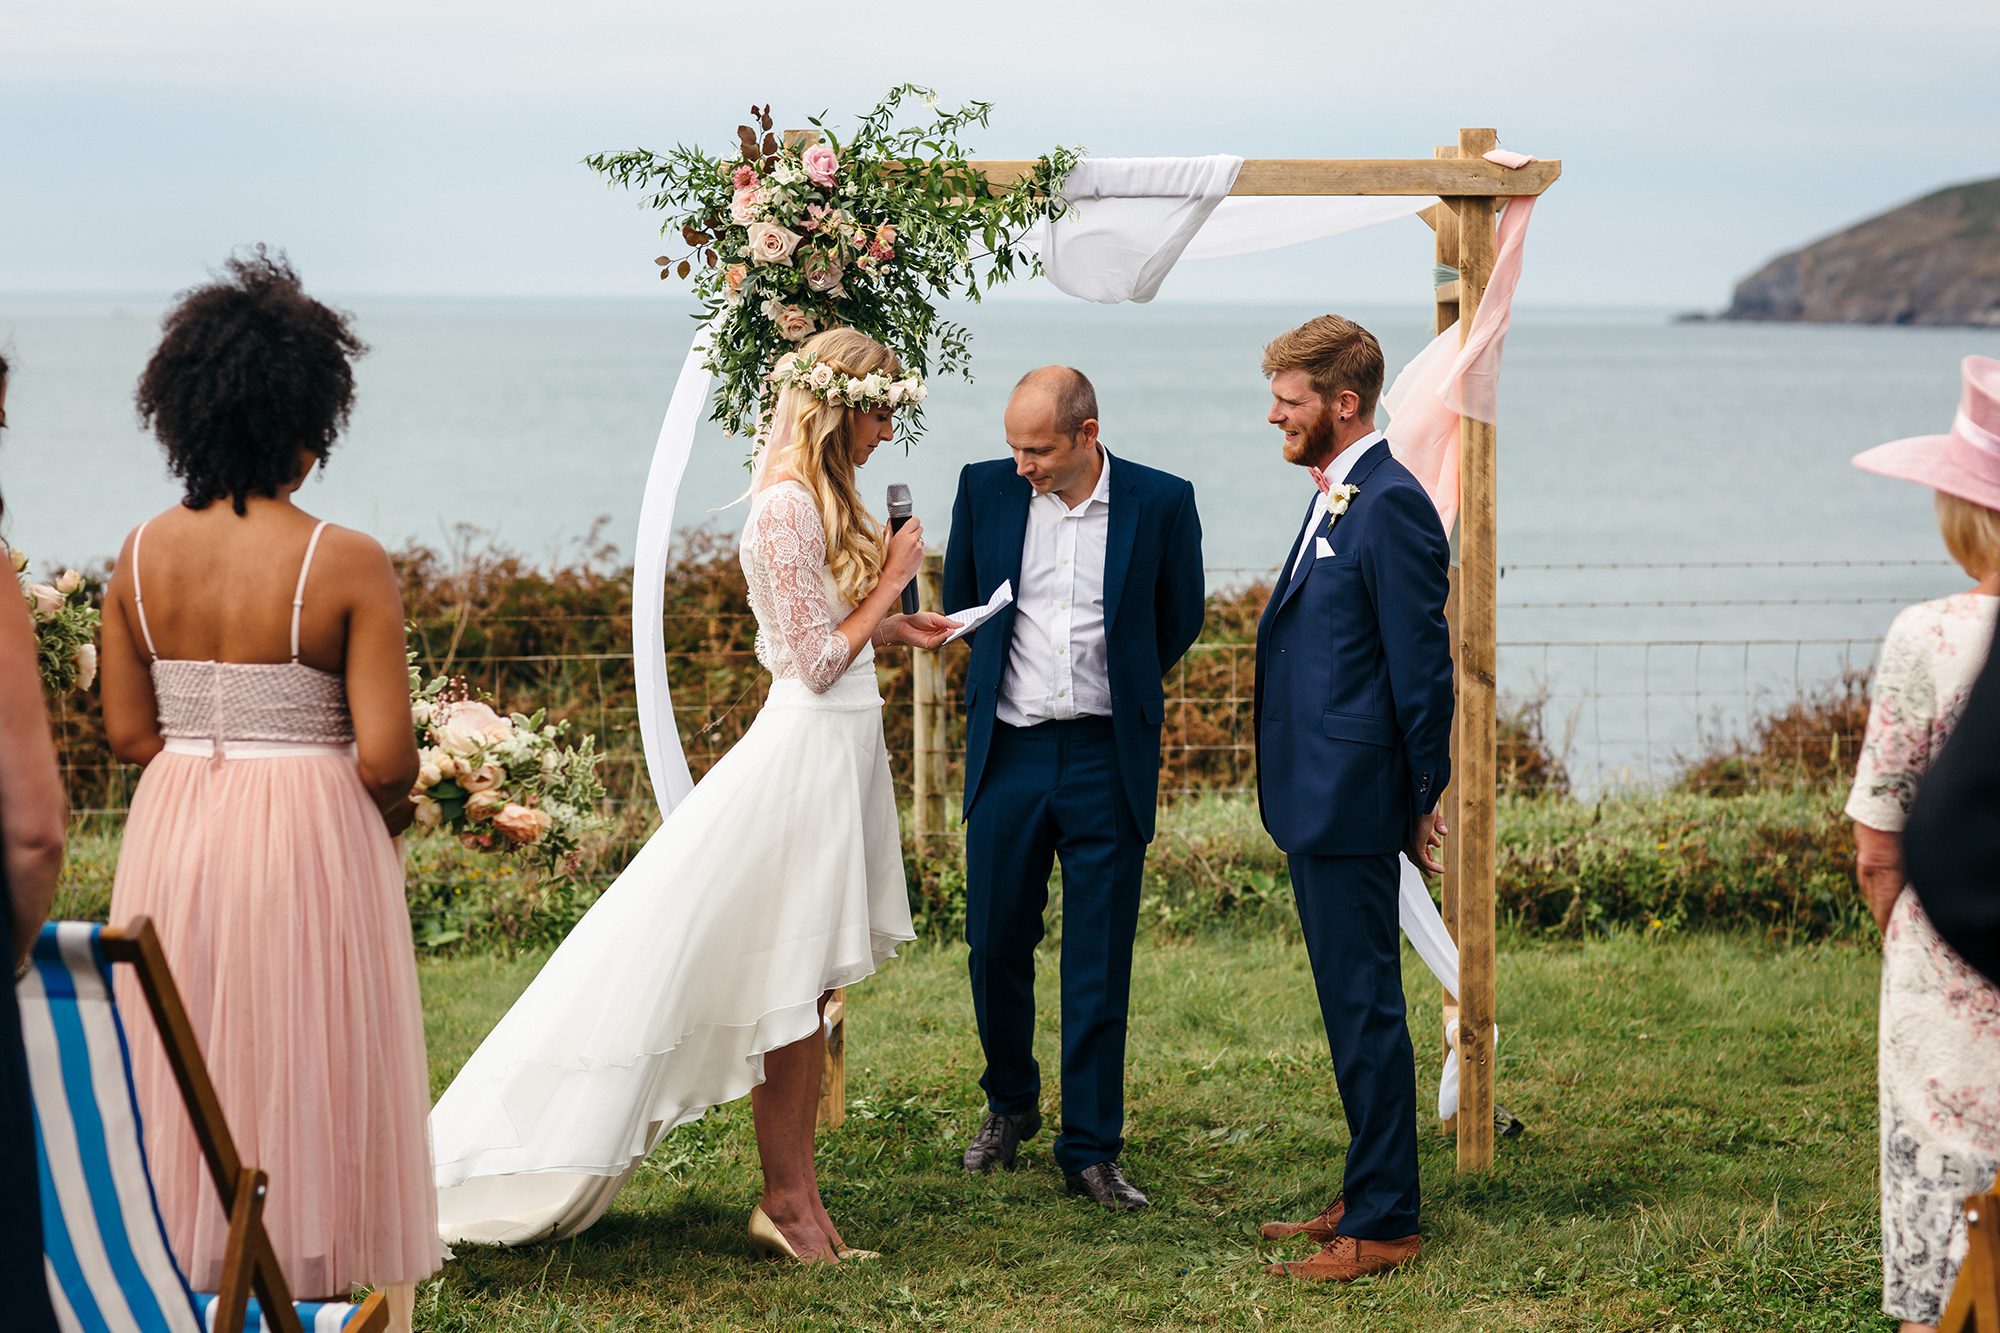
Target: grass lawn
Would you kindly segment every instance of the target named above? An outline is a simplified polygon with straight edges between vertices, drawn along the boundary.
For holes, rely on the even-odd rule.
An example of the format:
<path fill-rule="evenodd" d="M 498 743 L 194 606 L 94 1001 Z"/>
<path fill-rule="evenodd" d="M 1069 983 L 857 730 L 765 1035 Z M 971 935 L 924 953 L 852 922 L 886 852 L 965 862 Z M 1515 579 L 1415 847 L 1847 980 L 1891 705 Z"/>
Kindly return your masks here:
<path fill-rule="evenodd" d="M 498 1331 L 688 1328 L 1017 1330 L 1222 1328 L 1767 1330 L 1880 1328 L 1873 1057 L 1877 956 L 1839 943 L 1786 949 L 1715 935 L 1502 945 L 1499 1099 L 1529 1125 L 1484 1178 L 1455 1176 L 1452 1145 L 1434 1125 L 1436 989 L 1412 958 L 1404 966 L 1418 1026 L 1425 1253 L 1405 1271 L 1341 1288 L 1268 1279 L 1262 1263 L 1308 1252 L 1258 1241 L 1261 1220 L 1311 1214 L 1336 1190 L 1346 1138 L 1302 947 L 1285 933 L 1242 930 L 1180 941 L 1142 940 L 1135 965 L 1125 1166 L 1156 1207 L 1120 1217 L 1063 1195 L 1045 1135 L 1029 1142 L 1019 1171 L 969 1179 L 956 1163 L 982 1107 L 962 948 L 917 944 L 850 995 L 849 1122 L 819 1139 L 823 1193 L 851 1242 L 887 1253 L 879 1264 L 793 1270 L 756 1260 L 742 1230 L 759 1185 L 747 1099 L 667 1138 L 593 1230 L 573 1241 L 519 1251 L 466 1250 L 422 1291 L 422 1329 Z M 470 956 L 426 961 L 422 970 L 435 1090 L 440 1090 L 541 960 Z M 1054 952 L 1045 948 L 1041 998 L 1045 1112 L 1056 1109 Z"/>

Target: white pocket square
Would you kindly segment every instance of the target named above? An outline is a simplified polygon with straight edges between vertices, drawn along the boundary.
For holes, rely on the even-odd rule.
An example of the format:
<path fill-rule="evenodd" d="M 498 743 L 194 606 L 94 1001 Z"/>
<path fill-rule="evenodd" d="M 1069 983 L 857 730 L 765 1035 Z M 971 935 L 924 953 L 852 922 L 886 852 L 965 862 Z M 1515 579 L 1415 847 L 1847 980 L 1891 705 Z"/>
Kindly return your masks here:
<path fill-rule="evenodd" d="M 1315 559 L 1322 559 L 1334 556 L 1335 552 L 1325 537 L 1321 536 L 1315 538 Z"/>

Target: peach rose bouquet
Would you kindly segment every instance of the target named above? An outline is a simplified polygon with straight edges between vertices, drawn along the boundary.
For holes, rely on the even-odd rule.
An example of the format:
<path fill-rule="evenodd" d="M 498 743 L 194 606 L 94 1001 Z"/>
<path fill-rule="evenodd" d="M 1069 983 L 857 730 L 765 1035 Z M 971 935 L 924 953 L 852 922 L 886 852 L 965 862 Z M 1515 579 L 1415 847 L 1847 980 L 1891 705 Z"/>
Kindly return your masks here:
<path fill-rule="evenodd" d="M 599 811 L 605 791 L 595 769 L 601 757 L 591 736 L 574 745 L 564 744 L 568 723 L 547 721 L 544 709 L 528 714 L 498 712 L 491 703 L 472 697 L 462 678 L 423 678 L 411 654 L 411 716 L 420 755 L 420 771 L 412 796 L 418 830 L 453 835 L 474 851 L 519 855 L 551 875 L 565 875 L 576 869 L 582 840 L 602 823 Z"/>
<path fill-rule="evenodd" d="M 752 434 L 777 394 L 769 376 L 774 362 L 816 332 L 839 325 L 854 328 L 888 345 L 912 374 L 969 372 L 969 347 L 965 328 L 941 316 L 937 303 L 960 294 L 973 300 L 1020 269 L 1038 272 L 1038 261 L 1018 243 L 1026 229 L 1063 211 L 1061 184 L 1080 153 L 1061 147 L 1043 156 L 1015 181 L 993 186 L 978 173 L 958 140 L 966 130 L 987 125 L 991 104 L 977 101 L 947 112 L 928 89 L 904 84 L 893 89 L 844 136 L 816 117 L 810 135 L 781 139 L 768 106 L 753 107 L 732 151 L 717 156 L 683 146 L 661 155 L 646 150 L 594 155 L 585 162 L 608 182 L 644 192 L 647 204 L 666 213 L 662 234 L 677 234 L 687 250 L 658 257 L 660 275 L 689 281 L 710 325 L 707 366 L 720 380 L 711 416 L 733 433 Z M 913 400 L 903 417 L 911 434 L 921 428 L 921 406 Z"/>
<path fill-rule="evenodd" d="M 88 689 L 96 679 L 98 664 L 96 638 L 101 616 L 90 581 L 74 569 L 64 569 L 48 582 L 33 581 L 28 574 L 30 561 L 24 553 L 7 548 L 7 554 L 29 608 L 37 642 L 39 666 L 46 692 L 55 696 Z"/>

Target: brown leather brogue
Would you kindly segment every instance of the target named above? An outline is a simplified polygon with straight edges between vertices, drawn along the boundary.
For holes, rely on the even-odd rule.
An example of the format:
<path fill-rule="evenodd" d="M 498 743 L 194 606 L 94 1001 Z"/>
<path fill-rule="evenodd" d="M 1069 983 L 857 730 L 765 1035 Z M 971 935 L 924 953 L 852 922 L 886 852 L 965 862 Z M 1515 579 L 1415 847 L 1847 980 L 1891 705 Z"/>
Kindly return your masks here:
<path fill-rule="evenodd" d="M 1337 1196 L 1334 1202 L 1324 1211 L 1308 1221 L 1300 1222 L 1275 1221 L 1264 1223 L 1260 1229 L 1260 1237 L 1272 1241 L 1288 1239 L 1302 1234 L 1316 1243 L 1324 1245 L 1337 1234 L 1337 1227 L 1345 1212 L 1344 1196 Z"/>
<path fill-rule="evenodd" d="M 1337 1235 L 1317 1253 L 1306 1260 L 1267 1266 L 1265 1272 L 1271 1275 L 1319 1281 L 1352 1281 L 1362 1277 L 1391 1270 L 1417 1257 L 1421 1249 L 1420 1237 L 1416 1235 L 1387 1240 L 1374 1240 Z"/>

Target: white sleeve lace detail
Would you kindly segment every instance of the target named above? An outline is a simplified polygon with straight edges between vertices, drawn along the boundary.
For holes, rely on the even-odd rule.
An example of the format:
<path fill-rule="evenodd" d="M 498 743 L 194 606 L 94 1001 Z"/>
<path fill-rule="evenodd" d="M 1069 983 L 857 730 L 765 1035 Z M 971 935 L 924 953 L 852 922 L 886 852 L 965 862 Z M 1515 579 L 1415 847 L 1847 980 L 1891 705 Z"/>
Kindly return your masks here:
<path fill-rule="evenodd" d="M 824 531 L 818 512 L 807 495 L 788 486 L 769 495 L 758 514 L 753 539 L 769 574 L 776 632 L 781 635 L 800 677 L 814 693 L 824 693 L 845 673 L 855 654 L 832 618 L 825 586 L 826 555 Z"/>

